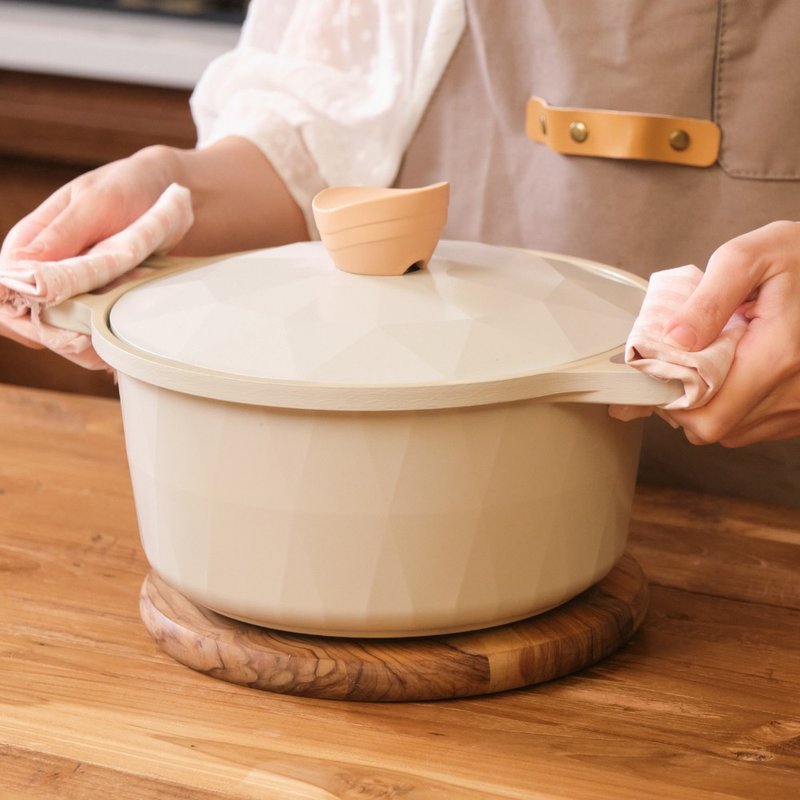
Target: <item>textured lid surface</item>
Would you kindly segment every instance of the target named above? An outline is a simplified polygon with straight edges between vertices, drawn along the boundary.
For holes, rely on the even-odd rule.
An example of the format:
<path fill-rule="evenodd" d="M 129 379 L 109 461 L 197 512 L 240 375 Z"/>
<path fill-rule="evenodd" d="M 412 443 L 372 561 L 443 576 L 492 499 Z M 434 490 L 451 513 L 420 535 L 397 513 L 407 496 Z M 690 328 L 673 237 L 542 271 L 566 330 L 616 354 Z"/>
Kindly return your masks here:
<path fill-rule="evenodd" d="M 347 274 L 336 269 L 320 243 L 304 243 L 234 256 L 148 282 L 125 293 L 112 307 L 109 324 L 117 338 L 141 351 L 191 367 L 237 375 L 243 378 L 320 386 L 379 387 L 436 384 L 461 384 L 517 377 L 590 357 L 623 345 L 645 293 L 635 280 L 600 266 L 556 256 L 543 256 L 529 251 L 465 242 L 441 241 L 427 269 L 397 277 L 376 277 Z"/>

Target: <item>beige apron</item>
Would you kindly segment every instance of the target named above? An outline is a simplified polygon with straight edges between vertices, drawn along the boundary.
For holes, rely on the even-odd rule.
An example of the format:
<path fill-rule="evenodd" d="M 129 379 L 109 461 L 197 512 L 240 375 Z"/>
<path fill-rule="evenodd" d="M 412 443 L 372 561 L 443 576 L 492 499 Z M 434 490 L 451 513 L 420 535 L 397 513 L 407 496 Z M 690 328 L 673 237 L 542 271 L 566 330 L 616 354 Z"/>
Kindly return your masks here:
<path fill-rule="evenodd" d="M 652 271 L 691 262 L 703 266 L 715 248 L 728 239 L 776 219 L 800 219 L 800 73 L 795 66 L 800 29 L 800 3 L 793 0 L 604 0 L 467 0 L 468 26 L 408 150 L 397 182 L 408 187 L 446 178 L 452 185 L 452 198 L 445 236 L 549 250 L 598 260 L 646 276 Z M 534 94 L 552 105 L 691 117 L 715 121 L 723 131 L 718 161 L 709 168 L 630 160 L 562 155 L 530 140 L 525 133 L 525 102 Z M 729 450 L 716 446 L 695 448 L 660 420 L 653 420 L 647 430 L 640 477 L 645 481 L 800 506 L 800 440 Z"/>

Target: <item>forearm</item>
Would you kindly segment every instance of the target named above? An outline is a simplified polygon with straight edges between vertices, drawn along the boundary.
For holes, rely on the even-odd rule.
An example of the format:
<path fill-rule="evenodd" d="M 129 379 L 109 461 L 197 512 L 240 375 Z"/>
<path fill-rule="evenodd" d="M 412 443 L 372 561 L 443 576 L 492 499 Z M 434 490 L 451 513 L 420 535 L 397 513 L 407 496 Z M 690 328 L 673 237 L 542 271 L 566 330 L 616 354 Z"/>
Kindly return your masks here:
<path fill-rule="evenodd" d="M 178 182 L 191 190 L 195 221 L 190 231 L 173 252 L 180 255 L 210 255 L 279 245 L 309 238 L 303 214 L 277 173 L 259 149 L 247 139 L 230 136 L 206 148 L 186 150 L 159 146 L 142 151 L 139 158 L 157 161 L 162 172 L 164 183 Z"/>

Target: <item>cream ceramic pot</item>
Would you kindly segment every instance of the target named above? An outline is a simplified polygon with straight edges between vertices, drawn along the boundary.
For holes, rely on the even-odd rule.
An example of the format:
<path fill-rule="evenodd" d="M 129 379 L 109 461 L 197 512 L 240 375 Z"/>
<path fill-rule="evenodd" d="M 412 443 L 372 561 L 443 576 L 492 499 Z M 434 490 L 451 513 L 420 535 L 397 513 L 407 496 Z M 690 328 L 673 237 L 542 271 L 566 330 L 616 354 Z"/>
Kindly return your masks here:
<path fill-rule="evenodd" d="M 607 403 L 658 404 L 674 398 L 680 389 L 650 380 L 621 363 L 621 349 L 643 297 L 643 281 L 607 267 L 564 257 L 462 242 L 440 242 L 427 269 L 397 277 L 356 276 L 335 269 L 320 243 L 305 243 L 224 258 L 165 274 L 92 300 L 92 339 L 97 352 L 118 372 L 127 450 L 143 548 L 153 569 L 187 597 L 222 614 L 276 629 L 339 636 L 411 636 L 482 628 L 524 618 L 564 602 L 608 574 L 625 547 L 641 437 L 640 423 L 621 423 L 608 417 Z"/>

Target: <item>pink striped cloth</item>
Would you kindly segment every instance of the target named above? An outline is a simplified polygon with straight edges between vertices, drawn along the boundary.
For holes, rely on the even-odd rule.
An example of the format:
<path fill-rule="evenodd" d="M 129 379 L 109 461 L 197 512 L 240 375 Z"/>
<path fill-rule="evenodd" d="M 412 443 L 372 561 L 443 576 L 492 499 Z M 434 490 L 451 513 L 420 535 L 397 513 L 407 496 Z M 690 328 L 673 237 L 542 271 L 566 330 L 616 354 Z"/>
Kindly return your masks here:
<path fill-rule="evenodd" d="M 90 336 L 52 327 L 39 318 L 43 308 L 57 305 L 70 297 L 104 287 L 130 271 L 152 254 L 167 252 L 179 242 L 194 222 L 189 189 L 173 183 L 164 192 L 153 206 L 127 228 L 92 247 L 84 254 L 54 262 L 6 258 L 0 259 L 0 333 L 24 345 L 39 349 L 46 347 L 89 369 L 108 368 L 92 349 Z"/>
<path fill-rule="evenodd" d="M 631 330 L 626 344 L 625 357 L 628 364 L 659 380 L 679 380 L 683 385 L 685 394 L 662 407 L 666 417 L 671 410 L 699 408 L 708 403 L 718 391 L 725 379 L 732 364 L 737 343 L 745 331 L 749 320 L 741 313 L 733 315 L 718 338 L 703 350 L 690 352 L 671 346 L 663 341 L 666 325 L 692 294 L 702 278 L 702 270 L 690 265 L 653 273 L 639 314 Z M 610 407 L 611 415 L 623 421 L 652 414 L 653 407 L 619 405 Z"/>

